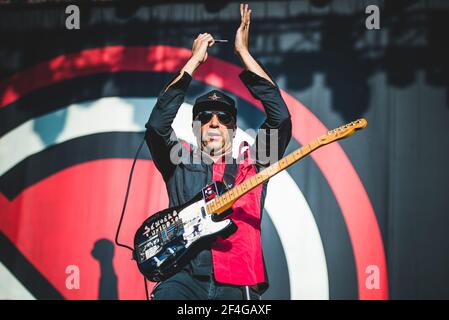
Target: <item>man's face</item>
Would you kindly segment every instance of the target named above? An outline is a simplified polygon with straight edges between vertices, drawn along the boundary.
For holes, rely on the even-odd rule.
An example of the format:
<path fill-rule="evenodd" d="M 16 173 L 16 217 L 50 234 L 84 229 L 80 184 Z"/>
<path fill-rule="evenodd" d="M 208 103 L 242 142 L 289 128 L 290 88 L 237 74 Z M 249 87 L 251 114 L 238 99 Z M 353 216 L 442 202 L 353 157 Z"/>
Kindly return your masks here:
<path fill-rule="evenodd" d="M 201 147 L 203 151 L 210 155 L 220 155 L 228 152 L 232 147 L 232 141 L 236 125 L 235 124 L 235 120 L 231 114 L 221 111 L 201 111 L 195 119 L 196 121 L 200 121 L 201 125 Z"/>

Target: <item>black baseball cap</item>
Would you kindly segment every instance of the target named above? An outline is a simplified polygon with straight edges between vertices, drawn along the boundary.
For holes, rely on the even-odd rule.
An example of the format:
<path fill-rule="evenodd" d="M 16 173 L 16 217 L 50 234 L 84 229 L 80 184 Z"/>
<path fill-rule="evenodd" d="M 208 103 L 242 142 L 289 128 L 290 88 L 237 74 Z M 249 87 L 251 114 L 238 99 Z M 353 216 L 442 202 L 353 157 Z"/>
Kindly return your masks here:
<path fill-rule="evenodd" d="M 195 119 L 198 114 L 202 111 L 223 111 L 229 113 L 236 119 L 237 114 L 237 110 L 235 106 L 235 101 L 229 96 L 217 90 L 213 90 L 197 98 L 194 104 L 193 109 L 193 119 Z"/>

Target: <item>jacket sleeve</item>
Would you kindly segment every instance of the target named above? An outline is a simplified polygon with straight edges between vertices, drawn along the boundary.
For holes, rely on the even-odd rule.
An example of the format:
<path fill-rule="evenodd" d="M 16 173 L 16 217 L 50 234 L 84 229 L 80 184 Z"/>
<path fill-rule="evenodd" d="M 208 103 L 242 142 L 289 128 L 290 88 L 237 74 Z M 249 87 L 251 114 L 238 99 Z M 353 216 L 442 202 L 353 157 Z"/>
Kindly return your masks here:
<path fill-rule="evenodd" d="M 252 157 L 256 160 L 256 164 L 263 167 L 268 166 L 272 162 L 279 160 L 283 156 L 286 149 L 291 138 L 291 132 L 292 128 L 291 117 L 287 107 L 282 97 L 278 86 L 273 84 L 269 81 L 248 70 L 243 70 L 239 76 L 254 98 L 260 100 L 266 113 L 266 118 L 258 131 L 255 142 L 250 149 Z M 276 154 L 270 154 L 270 141 L 277 136 L 277 150 Z M 259 65 L 263 68 L 266 73 L 269 74 L 259 61 Z"/>
<path fill-rule="evenodd" d="M 186 72 L 184 72 L 181 78 L 167 89 L 167 85 L 171 83 L 179 74 L 172 78 L 160 93 L 156 104 L 145 126 L 146 128 L 145 138 L 152 158 L 157 168 L 161 173 L 166 181 L 172 174 L 176 165 L 170 160 L 170 152 L 176 145 L 180 143 L 177 138 L 171 125 L 180 107 L 184 101 L 187 90 L 192 79 L 191 75 Z"/>

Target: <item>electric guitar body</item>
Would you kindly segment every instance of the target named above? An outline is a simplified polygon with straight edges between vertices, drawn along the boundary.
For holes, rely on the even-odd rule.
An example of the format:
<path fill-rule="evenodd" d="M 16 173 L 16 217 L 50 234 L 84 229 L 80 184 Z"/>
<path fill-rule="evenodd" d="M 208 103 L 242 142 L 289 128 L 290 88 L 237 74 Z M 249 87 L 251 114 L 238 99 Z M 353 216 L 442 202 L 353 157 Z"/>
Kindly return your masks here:
<path fill-rule="evenodd" d="M 163 281 L 178 271 L 184 266 L 204 247 L 214 241 L 218 235 L 226 237 L 237 230 L 237 226 L 229 219 L 224 219 L 224 215 L 206 214 L 206 203 L 227 191 L 223 183 L 216 182 L 207 186 L 192 199 L 181 206 L 173 207 L 157 212 L 146 220 L 136 232 L 134 241 L 135 245 L 134 257 L 137 261 L 139 271 L 152 281 Z M 229 208 L 227 214 L 232 212 Z"/>

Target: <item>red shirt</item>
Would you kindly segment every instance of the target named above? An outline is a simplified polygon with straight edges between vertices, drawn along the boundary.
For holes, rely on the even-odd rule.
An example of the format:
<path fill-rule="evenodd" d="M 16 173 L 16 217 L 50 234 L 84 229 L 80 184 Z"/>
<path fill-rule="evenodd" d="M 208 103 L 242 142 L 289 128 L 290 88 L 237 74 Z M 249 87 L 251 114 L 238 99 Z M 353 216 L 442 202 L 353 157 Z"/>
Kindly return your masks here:
<path fill-rule="evenodd" d="M 225 239 L 218 238 L 212 249 L 212 257 L 215 280 L 219 282 L 237 285 L 253 285 L 264 282 L 264 267 L 262 255 L 262 249 L 260 231 L 261 233 L 261 202 L 263 185 L 261 184 L 246 194 L 235 202 L 232 208 L 233 212 L 228 216 L 238 227 L 237 231 Z M 243 163 L 239 164 L 235 185 L 239 184 L 257 173 L 254 165 L 250 163 L 249 157 Z M 225 168 L 225 163 L 213 163 L 213 181 L 222 181 Z"/>

